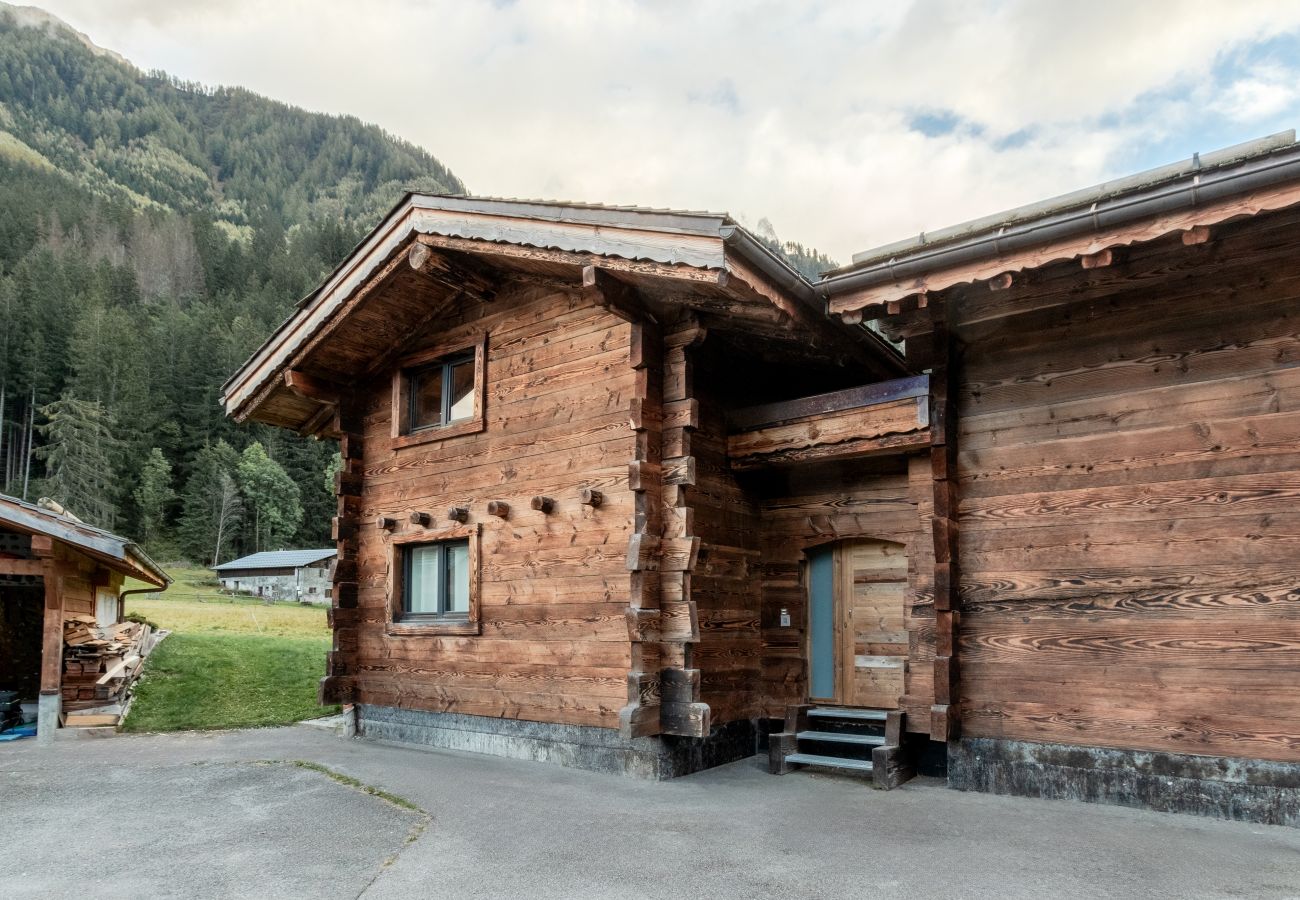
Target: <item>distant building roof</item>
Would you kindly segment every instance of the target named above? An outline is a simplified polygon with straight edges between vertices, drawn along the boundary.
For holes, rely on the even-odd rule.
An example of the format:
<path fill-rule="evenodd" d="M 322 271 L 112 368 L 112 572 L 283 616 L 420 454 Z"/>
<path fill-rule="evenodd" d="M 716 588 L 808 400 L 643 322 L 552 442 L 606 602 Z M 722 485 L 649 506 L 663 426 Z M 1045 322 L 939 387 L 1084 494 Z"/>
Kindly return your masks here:
<path fill-rule="evenodd" d="M 173 580 L 134 542 L 66 515 L 60 514 L 14 497 L 0 494 L 0 525 L 28 533 L 45 535 L 80 550 L 104 563 L 111 568 L 159 587 L 167 587 Z"/>
<path fill-rule="evenodd" d="M 304 549 L 302 550 L 272 551 L 260 552 L 221 564 L 213 567 L 214 571 L 296 568 L 313 564 L 322 560 L 335 557 L 337 549 Z"/>

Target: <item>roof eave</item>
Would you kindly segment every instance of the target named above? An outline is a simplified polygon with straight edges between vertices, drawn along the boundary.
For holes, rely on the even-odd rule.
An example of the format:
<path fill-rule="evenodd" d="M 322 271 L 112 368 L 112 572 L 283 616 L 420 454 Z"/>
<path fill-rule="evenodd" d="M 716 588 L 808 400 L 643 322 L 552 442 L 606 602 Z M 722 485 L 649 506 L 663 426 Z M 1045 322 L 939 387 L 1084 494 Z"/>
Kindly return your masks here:
<path fill-rule="evenodd" d="M 894 255 L 882 256 L 872 251 L 869 261 L 829 273 L 817 284 L 829 297 L 922 276 L 929 272 L 1033 247 L 1055 240 L 1106 230 L 1175 211 L 1220 202 L 1245 193 L 1300 178 L 1300 146 L 1290 141 L 1274 149 L 1210 170 L 1194 169 L 1175 178 L 1099 199 L 1087 205 L 1064 208 L 995 229 L 976 231 L 940 244 L 913 244 Z M 1294 138 L 1293 132 L 1266 140 L 1279 142 L 1285 138 Z"/>

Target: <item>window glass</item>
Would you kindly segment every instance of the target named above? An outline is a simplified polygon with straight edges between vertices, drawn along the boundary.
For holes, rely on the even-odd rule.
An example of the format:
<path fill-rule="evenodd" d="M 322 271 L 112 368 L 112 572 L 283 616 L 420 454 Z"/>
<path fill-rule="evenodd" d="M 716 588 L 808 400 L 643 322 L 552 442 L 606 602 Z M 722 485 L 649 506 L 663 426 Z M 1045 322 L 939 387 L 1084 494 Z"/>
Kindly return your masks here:
<path fill-rule="evenodd" d="M 443 397 L 442 386 L 443 366 L 439 365 L 412 373 L 410 389 L 411 395 L 410 428 L 415 429 L 443 425 Z"/>
<path fill-rule="evenodd" d="M 469 590 L 468 545 L 465 541 L 446 545 L 447 589 L 447 613 L 469 614 Z"/>
<path fill-rule="evenodd" d="M 405 588 L 405 609 L 408 613 L 430 615 L 439 613 L 439 602 L 442 584 L 440 560 L 441 549 L 438 545 L 415 546 L 408 550 L 408 570 Z"/>
<path fill-rule="evenodd" d="M 451 378 L 450 413 L 447 421 L 454 421 L 472 416 L 474 411 L 475 361 L 471 359 L 451 365 Z"/>

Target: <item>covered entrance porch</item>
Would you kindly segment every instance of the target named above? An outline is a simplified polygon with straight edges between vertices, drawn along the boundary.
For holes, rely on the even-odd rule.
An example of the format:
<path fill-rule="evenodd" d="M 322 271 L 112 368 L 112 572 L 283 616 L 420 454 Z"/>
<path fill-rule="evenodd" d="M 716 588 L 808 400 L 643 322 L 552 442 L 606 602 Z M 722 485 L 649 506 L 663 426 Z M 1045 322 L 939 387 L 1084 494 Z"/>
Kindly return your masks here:
<path fill-rule="evenodd" d="M 764 654 L 765 714 L 784 723 L 770 738 L 771 770 L 778 775 L 804 765 L 871 776 L 889 787 L 909 776 L 903 747 L 910 732 L 917 743 L 929 740 L 934 691 L 933 517 L 929 378 L 923 375 L 736 411 L 728 441 L 730 461 L 759 506 Z"/>

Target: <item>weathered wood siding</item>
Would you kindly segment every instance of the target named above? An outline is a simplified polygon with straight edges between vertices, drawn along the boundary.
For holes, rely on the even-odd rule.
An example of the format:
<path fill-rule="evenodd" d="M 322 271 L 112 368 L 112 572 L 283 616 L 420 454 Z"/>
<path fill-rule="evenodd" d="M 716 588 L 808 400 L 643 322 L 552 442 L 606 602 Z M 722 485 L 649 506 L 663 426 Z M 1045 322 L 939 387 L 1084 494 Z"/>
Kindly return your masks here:
<path fill-rule="evenodd" d="M 856 537 L 871 537 L 905 544 L 908 555 L 908 583 L 905 612 L 910 652 L 903 705 L 909 730 L 928 733 L 932 701 L 933 620 L 932 591 L 933 551 L 929 544 L 928 520 L 931 488 L 929 457 L 915 457 L 888 463 L 847 463 L 793 468 L 767 487 L 761 504 L 760 561 L 762 604 L 762 716 L 784 717 L 785 705 L 807 701 L 805 649 L 806 590 L 800 579 L 804 548 L 818 543 Z M 791 616 L 791 627 L 780 627 L 780 612 L 784 607 Z"/>
<path fill-rule="evenodd" d="M 698 559 L 691 577 L 691 595 L 696 604 L 700 638 L 693 650 L 693 664 L 701 673 L 701 701 L 709 705 L 712 725 L 760 715 L 762 644 L 760 624 L 761 587 L 759 576 L 760 535 L 759 509 L 754 499 L 739 483 L 728 465 L 725 408 L 713 392 L 697 389 L 699 421 L 689 440 L 694 462 L 694 484 L 686 493 L 693 512 L 693 534 L 701 538 Z M 706 342 L 699 352 L 693 373 L 696 388 L 710 385 L 719 367 L 727 364 L 725 355 Z"/>
<path fill-rule="evenodd" d="M 630 649 L 627 619 L 629 580 L 626 559 L 633 522 L 633 496 L 627 482 L 635 444 L 628 417 L 635 379 L 629 363 L 629 325 L 579 297 L 536 287 L 503 292 L 490 305 L 469 299 L 409 346 L 411 353 L 436 344 L 487 334 L 485 431 L 394 449 L 391 434 L 391 384 L 387 373 L 365 391 L 361 497 L 357 546 L 357 619 L 354 651 L 346 647 L 357 700 L 369 704 L 617 728 L 619 711 L 627 702 Z M 471 523 L 481 523 L 481 636 L 398 636 L 387 633 L 390 535 L 372 525 L 378 515 L 396 518 L 398 536 L 421 530 L 407 521 L 413 510 L 433 513 L 429 537 L 436 540 L 450 506 L 468 507 Z M 580 504 L 581 489 L 600 489 L 605 501 L 597 510 Z M 553 497 L 557 505 L 550 515 L 529 508 L 533 495 Z M 511 510 L 506 520 L 486 514 L 491 500 L 507 501 Z"/>
<path fill-rule="evenodd" d="M 964 327 L 960 453 L 961 673 L 964 735 L 1293 761 L 1300 761 L 1300 600 L 1296 576 L 1300 545 L 1300 267 L 1291 251 L 1266 265 L 1251 259 L 1258 241 L 1183 251 L 1185 277 L 1166 261 L 1154 260 L 1146 277 L 1123 281 L 1124 269 L 1110 276 L 1092 301 Z"/>

